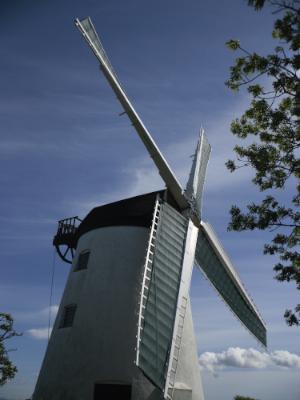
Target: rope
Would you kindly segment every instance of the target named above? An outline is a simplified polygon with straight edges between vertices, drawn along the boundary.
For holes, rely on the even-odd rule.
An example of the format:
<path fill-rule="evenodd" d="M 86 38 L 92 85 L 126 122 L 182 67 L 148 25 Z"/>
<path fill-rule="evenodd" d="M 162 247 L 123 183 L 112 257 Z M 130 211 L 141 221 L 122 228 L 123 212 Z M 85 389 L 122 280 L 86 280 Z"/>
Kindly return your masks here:
<path fill-rule="evenodd" d="M 56 252 L 55 248 L 54 247 L 53 258 L 52 267 L 51 276 L 50 293 L 49 300 L 49 304 L 48 323 L 48 343 L 50 338 L 51 320 L 51 310 L 52 304 L 53 290 L 54 282 L 55 270 Z"/>

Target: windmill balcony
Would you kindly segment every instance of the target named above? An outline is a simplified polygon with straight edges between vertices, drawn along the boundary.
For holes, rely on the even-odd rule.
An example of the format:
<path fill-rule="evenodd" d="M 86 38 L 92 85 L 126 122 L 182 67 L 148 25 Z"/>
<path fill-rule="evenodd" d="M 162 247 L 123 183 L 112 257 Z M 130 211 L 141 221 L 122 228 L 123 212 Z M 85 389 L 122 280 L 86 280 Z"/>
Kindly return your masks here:
<path fill-rule="evenodd" d="M 62 260 L 68 263 L 72 263 L 72 259 L 77 245 L 77 237 L 76 232 L 77 234 L 78 227 L 81 221 L 77 216 L 68 218 L 58 221 L 58 228 L 56 233 L 53 239 L 53 244 Z"/>

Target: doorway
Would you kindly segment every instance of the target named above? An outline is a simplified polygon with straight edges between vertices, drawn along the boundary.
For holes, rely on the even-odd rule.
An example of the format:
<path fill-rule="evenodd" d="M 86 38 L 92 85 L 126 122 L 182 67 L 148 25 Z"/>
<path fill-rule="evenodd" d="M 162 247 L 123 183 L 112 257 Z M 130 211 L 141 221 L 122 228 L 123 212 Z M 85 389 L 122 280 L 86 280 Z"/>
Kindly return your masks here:
<path fill-rule="evenodd" d="M 131 385 L 121 384 L 95 384 L 94 391 L 94 396 L 93 400 L 112 400 L 116 399 L 121 400 L 130 400 L 131 398 Z"/>

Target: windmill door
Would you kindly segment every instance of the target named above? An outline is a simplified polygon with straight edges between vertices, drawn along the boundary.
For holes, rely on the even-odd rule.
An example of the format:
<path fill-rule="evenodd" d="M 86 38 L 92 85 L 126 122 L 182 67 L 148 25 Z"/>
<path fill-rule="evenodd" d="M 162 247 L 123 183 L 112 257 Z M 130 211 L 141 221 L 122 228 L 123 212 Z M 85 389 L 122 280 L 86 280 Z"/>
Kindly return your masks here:
<path fill-rule="evenodd" d="M 115 399 L 126 400 L 130 400 L 131 398 L 131 385 L 117 384 L 95 384 L 94 392 L 94 396 L 93 400 Z"/>

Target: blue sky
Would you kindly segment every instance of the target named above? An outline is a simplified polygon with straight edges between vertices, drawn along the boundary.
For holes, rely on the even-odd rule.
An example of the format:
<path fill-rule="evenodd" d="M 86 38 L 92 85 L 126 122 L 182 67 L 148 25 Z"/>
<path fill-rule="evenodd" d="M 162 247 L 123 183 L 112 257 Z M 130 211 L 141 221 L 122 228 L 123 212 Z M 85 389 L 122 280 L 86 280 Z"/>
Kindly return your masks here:
<path fill-rule="evenodd" d="M 241 114 L 249 102 L 246 93 L 232 94 L 224 85 L 235 55 L 226 49 L 225 41 L 238 37 L 246 48 L 266 53 L 274 44 L 270 34 L 274 16 L 267 9 L 257 14 L 242 0 L 204 2 L 200 0 L 168 0 L 162 1 L 112 0 L 108 2 L 88 0 L 59 1 L 11 0 L 2 2 L 0 20 L 0 70 L 0 173 L 1 195 L 0 220 L 1 256 L 0 309 L 15 316 L 16 327 L 24 335 L 10 342 L 11 357 L 19 367 L 19 373 L 13 381 L 0 389 L 0 398 L 11 400 L 25 399 L 32 393 L 47 342 L 36 337 L 47 327 L 51 273 L 53 258 L 52 240 L 58 219 L 76 215 L 82 217 L 94 206 L 164 187 L 163 183 L 127 118 L 117 116 L 122 110 L 98 68 L 97 63 L 72 22 L 75 17 L 91 16 L 110 58 L 129 97 L 181 182 L 185 185 L 199 129 L 203 125 L 212 147 L 205 191 L 203 217 L 212 224 L 268 325 L 269 355 L 258 365 L 235 363 L 219 363 L 217 373 L 202 371 L 206 400 L 230 400 L 237 393 L 265 400 L 297 400 L 300 392 L 298 361 L 284 369 L 274 362 L 274 351 L 285 350 L 290 355 L 300 355 L 299 330 L 287 327 L 282 317 L 283 311 L 297 303 L 298 294 L 293 284 L 279 283 L 273 279 L 272 265 L 274 259 L 262 255 L 262 246 L 269 236 L 263 232 L 240 233 L 227 232 L 230 204 L 244 205 L 262 197 L 251 183 L 251 171 L 243 170 L 230 174 L 223 165 L 226 160 L 233 157 L 232 149 L 237 140 L 230 134 L 230 121 Z M 254 349 L 263 351 L 229 311 L 199 272 L 194 270 L 192 287 L 192 301 L 200 356 L 208 352 L 227 357 L 229 348 Z M 59 302 L 69 267 L 56 259 L 53 311 Z"/>

